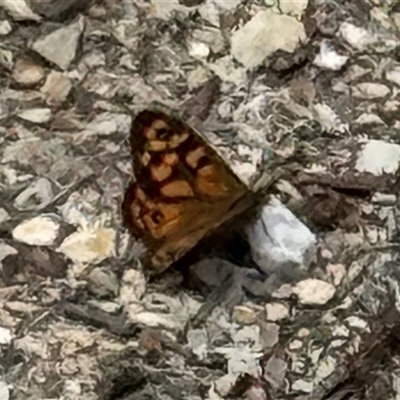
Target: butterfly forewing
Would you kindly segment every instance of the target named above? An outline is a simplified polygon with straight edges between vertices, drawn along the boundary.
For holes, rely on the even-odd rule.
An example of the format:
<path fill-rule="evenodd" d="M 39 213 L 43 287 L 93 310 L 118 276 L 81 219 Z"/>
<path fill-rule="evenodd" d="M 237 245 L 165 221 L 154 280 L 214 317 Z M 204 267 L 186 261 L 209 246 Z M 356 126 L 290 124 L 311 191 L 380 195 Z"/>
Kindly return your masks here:
<path fill-rule="evenodd" d="M 163 268 L 186 252 L 214 227 L 223 222 L 230 207 L 245 191 L 244 187 L 203 138 L 183 122 L 164 113 L 152 111 L 143 111 L 133 120 L 131 132 L 131 143 L 135 180 L 126 194 L 123 206 L 125 220 L 135 237 L 143 239 L 154 254 L 152 261 L 155 264 L 163 264 Z"/>

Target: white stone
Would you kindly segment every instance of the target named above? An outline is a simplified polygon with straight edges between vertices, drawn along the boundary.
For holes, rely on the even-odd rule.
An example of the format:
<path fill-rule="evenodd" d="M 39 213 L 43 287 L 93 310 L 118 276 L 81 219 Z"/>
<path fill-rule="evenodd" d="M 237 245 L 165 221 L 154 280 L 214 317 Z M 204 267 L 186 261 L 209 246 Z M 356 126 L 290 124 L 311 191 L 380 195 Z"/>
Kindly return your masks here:
<path fill-rule="evenodd" d="M 55 241 L 58 235 L 60 224 L 48 216 L 43 215 L 26 220 L 21 223 L 12 231 L 12 235 L 15 240 L 31 245 L 40 246 L 48 246 L 52 245 Z"/>
<path fill-rule="evenodd" d="M 306 367 L 304 362 L 299 359 L 295 358 L 294 358 L 291 364 L 291 370 L 296 373 L 300 374 L 304 374 L 305 370 Z M 293 353 L 292 356 L 293 358 Z"/>
<path fill-rule="evenodd" d="M 217 5 L 213 2 L 209 1 L 211 2 L 204 2 L 198 9 L 199 14 L 201 15 L 202 19 L 206 20 L 209 24 L 218 27 L 220 26 L 220 22 L 219 11 Z"/>
<path fill-rule="evenodd" d="M 122 279 L 119 298 L 121 303 L 126 305 L 141 300 L 145 293 L 146 289 L 146 281 L 145 277 L 142 272 L 134 269 L 129 269 L 124 272 Z"/>
<path fill-rule="evenodd" d="M 116 234 L 115 230 L 105 227 L 99 226 L 97 227 L 89 227 L 76 232 L 72 234 L 65 239 L 57 250 L 58 251 L 63 253 L 74 262 L 78 264 L 84 264 L 89 263 L 96 264 L 114 255 L 115 249 L 115 242 Z"/>
<path fill-rule="evenodd" d="M 256 222 L 248 225 L 245 230 L 247 234 L 251 249 L 251 253 L 254 260 L 265 272 L 270 273 L 289 263 L 302 264 L 305 260 L 308 251 L 312 249 L 316 241 L 315 235 L 288 209 L 276 198 L 272 198 L 268 204 L 263 208 L 261 216 Z"/>
<path fill-rule="evenodd" d="M 343 93 L 344 93 L 347 95 L 348 95 L 350 88 L 349 90 L 349 85 L 348 85 L 344 82 L 340 80 L 333 82 L 331 87 L 334 92 Z"/>
<path fill-rule="evenodd" d="M 80 37 L 85 26 L 83 17 L 80 17 L 77 21 L 67 26 L 61 28 L 37 40 L 33 43 L 32 48 L 34 50 L 47 60 L 55 64 L 63 70 L 67 69 L 75 57 Z"/>
<path fill-rule="evenodd" d="M 384 103 L 383 107 L 384 111 L 389 112 L 393 112 L 397 111 L 400 107 L 400 102 L 396 100 L 388 100 Z"/>
<path fill-rule="evenodd" d="M 396 371 L 392 373 L 391 372 L 392 387 L 394 394 L 393 400 L 400 400 L 400 378 L 399 373 L 400 372 Z"/>
<path fill-rule="evenodd" d="M 156 328 L 157 327 L 161 328 L 174 329 L 178 328 L 179 326 L 175 320 L 168 315 L 164 315 L 159 313 L 143 311 L 143 312 L 133 314 L 133 313 L 128 313 L 133 322 L 143 324 L 143 325 Z M 128 311 L 129 312 L 129 308 Z"/>
<path fill-rule="evenodd" d="M 326 303 L 333 298 L 336 290 L 333 285 L 324 281 L 312 278 L 310 278 L 299 282 L 294 286 L 293 291 L 299 298 L 300 302 L 303 304 L 309 304 L 322 305 Z"/>
<path fill-rule="evenodd" d="M 251 324 L 255 322 L 256 320 L 256 314 L 255 310 L 249 307 L 242 305 L 238 305 L 234 307 L 232 314 L 232 320 L 237 323 L 242 324 Z"/>
<path fill-rule="evenodd" d="M 0 35 L 6 35 L 12 31 L 12 27 L 9 21 L 5 20 L 4 21 L 0 21 Z"/>
<path fill-rule="evenodd" d="M 337 319 L 333 313 L 332 310 L 329 310 L 324 312 L 320 319 L 321 321 L 321 322 L 332 325 L 338 323 Z"/>
<path fill-rule="evenodd" d="M 4 242 L 0 241 L 0 262 L 6 258 L 7 256 L 12 255 L 18 254 L 18 252 L 16 249 Z"/>
<path fill-rule="evenodd" d="M 332 331 L 332 336 L 337 337 L 349 337 L 350 333 L 349 329 L 343 325 L 336 325 Z"/>
<path fill-rule="evenodd" d="M 289 343 L 289 349 L 293 351 L 293 350 L 297 350 L 301 348 L 303 346 L 303 342 L 300 340 L 297 339 L 293 340 L 293 341 Z"/>
<path fill-rule="evenodd" d="M 374 211 L 374 205 L 372 204 L 365 204 L 361 206 L 362 212 L 366 214 L 367 215 L 371 215 Z"/>
<path fill-rule="evenodd" d="M 362 150 L 358 155 L 356 165 L 356 169 L 361 172 L 369 172 L 375 175 L 381 175 L 385 173 L 394 173 L 398 170 L 400 162 L 400 145 L 384 142 L 386 141 L 374 140 L 369 140 L 364 146 Z"/>
<path fill-rule="evenodd" d="M 315 385 L 313 381 L 311 381 L 301 380 L 303 379 L 293 382 L 291 389 L 294 391 L 298 391 L 306 393 L 311 393 L 313 390 Z"/>
<path fill-rule="evenodd" d="M 300 328 L 298 332 L 297 331 L 297 335 L 299 338 L 303 338 L 306 337 L 310 335 L 310 331 L 306 328 Z"/>
<path fill-rule="evenodd" d="M 392 13 L 390 13 L 390 18 L 386 9 L 385 10 L 386 6 L 392 6 L 396 3 L 392 0 L 389 0 L 389 2 L 382 1 L 380 5 L 378 0 L 378 7 L 373 7 L 370 11 L 370 17 L 374 19 L 379 22 L 382 28 L 389 31 L 393 29 L 393 24 L 391 20 Z"/>
<path fill-rule="evenodd" d="M 394 23 L 398 30 L 399 28 L 400 30 L 400 13 L 398 12 L 389 13 L 391 14 L 391 17 Z M 378 1 L 380 0 L 376 0 L 374 1 Z"/>
<path fill-rule="evenodd" d="M 369 329 L 368 328 L 368 323 L 364 320 L 359 317 L 353 315 L 345 319 L 345 323 L 346 321 L 351 327 L 360 329 L 365 330 Z"/>
<path fill-rule="evenodd" d="M 337 115 L 327 104 L 323 103 L 318 103 L 313 106 L 313 112 L 317 120 L 321 125 L 321 126 L 325 131 L 330 132 L 336 131 L 337 132 L 342 132 L 348 131 L 348 124 L 344 124 Z"/>
<path fill-rule="evenodd" d="M 233 33 L 231 40 L 231 50 L 234 57 L 247 68 L 253 68 L 258 66 L 269 56 L 279 49 L 288 52 L 293 52 L 301 42 L 306 40 L 306 35 L 303 24 L 296 20 L 297 19 L 287 15 L 280 15 L 269 9 L 270 10 L 260 11 L 248 22 L 240 29 Z"/>
<path fill-rule="evenodd" d="M 368 113 L 364 113 L 358 117 L 354 122 L 356 124 L 364 125 L 365 124 L 374 124 L 385 125 L 384 121 L 378 116 L 374 114 Z"/>
<path fill-rule="evenodd" d="M 22 59 L 16 60 L 12 74 L 12 78 L 18 83 L 22 85 L 29 86 L 35 85 L 41 81 L 44 78 L 45 74 L 44 68 L 40 65 L 33 62 Z"/>
<path fill-rule="evenodd" d="M 187 80 L 189 89 L 192 90 L 199 87 L 207 81 L 210 77 L 210 71 L 209 71 L 202 66 L 197 66 L 196 68 L 192 70 L 187 72 Z"/>
<path fill-rule="evenodd" d="M 88 305 L 91 305 L 95 307 L 99 308 L 105 312 L 111 314 L 115 314 L 119 311 L 121 310 L 121 305 L 117 303 L 109 301 L 88 300 Z"/>
<path fill-rule="evenodd" d="M 377 244 L 378 240 L 378 231 L 375 227 L 373 228 L 367 228 L 365 234 L 366 237 L 368 241 L 372 244 Z"/>
<path fill-rule="evenodd" d="M 206 358 L 208 351 L 208 332 L 204 329 L 193 329 L 189 330 L 186 336 L 188 343 L 194 354 L 198 356 L 200 360 L 204 360 Z"/>
<path fill-rule="evenodd" d="M 260 327 L 255 324 L 243 326 L 232 335 L 232 339 L 237 346 L 240 347 L 248 345 L 252 347 L 252 350 L 261 351 L 263 347 L 260 342 Z"/>
<path fill-rule="evenodd" d="M 295 0 L 297 1 L 289 0 L 280 0 L 279 3 L 279 7 L 282 12 L 282 13 L 294 16 L 297 18 L 301 17 L 308 4 L 308 0 Z"/>
<path fill-rule="evenodd" d="M 0 6 L 4 8 L 11 16 L 14 20 L 18 21 L 29 20 L 36 21 L 40 21 L 41 17 L 33 12 L 29 7 L 25 0 L 0 0 Z"/>
<path fill-rule="evenodd" d="M 49 104 L 56 103 L 60 103 L 66 99 L 72 87 L 72 84 L 69 78 L 64 75 L 64 74 L 57 71 L 51 71 L 47 78 L 45 83 L 41 89 L 41 92 L 47 96 L 47 100 Z"/>
<path fill-rule="evenodd" d="M 18 114 L 18 117 L 27 121 L 34 123 L 38 123 L 38 124 L 47 122 L 51 119 L 52 113 L 51 114 L 51 109 L 47 108 L 35 108 L 31 109 L 25 110 Z"/>
<path fill-rule="evenodd" d="M 64 204 L 58 208 L 63 218 L 66 222 L 70 224 L 78 227 L 82 227 L 87 225 L 88 221 L 92 220 L 96 214 L 96 209 L 95 205 L 100 198 L 100 194 L 91 189 L 86 191 L 84 196 L 78 192 L 73 192 Z"/>
<path fill-rule="evenodd" d="M 238 86 L 242 83 L 246 82 L 246 69 L 242 67 L 237 67 L 231 56 L 225 56 L 218 59 L 213 63 L 210 63 L 209 66 L 210 70 L 214 72 L 222 81 L 227 82 L 231 82 Z"/>
<path fill-rule="evenodd" d="M 0 399 L 3 400 L 9 400 L 10 398 L 10 394 L 9 389 L 7 383 L 1 380 L 0 383 Z"/>
<path fill-rule="evenodd" d="M 231 10 L 232 11 L 236 9 L 238 5 L 242 4 L 240 0 L 232 0 L 228 1 L 224 0 L 212 0 L 217 6 L 223 10 L 227 11 Z"/>
<path fill-rule="evenodd" d="M 11 343 L 12 339 L 12 335 L 10 329 L 3 327 L 0 326 L 0 345 L 8 345 Z M 1 396 L 0 398 L 1 400 Z"/>
<path fill-rule="evenodd" d="M 208 394 L 207 400 L 223 400 L 227 396 L 237 380 L 237 376 L 231 374 L 227 374 L 215 380 L 212 384 Z"/>
<path fill-rule="evenodd" d="M 396 202 L 397 198 L 395 194 L 389 194 L 378 192 L 376 192 L 373 196 L 371 200 L 373 203 L 380 204 L 386 206 L 393 206 Z M 1 209 L 0 211 L 0 222 L 1 220 Z"/>
<path fill-rule="evenodd" d="M 287 194 L 292 198 L 295 200 L 299 201 L 303 198 L 301 194 L 298 190 L 298 189 L 293 186 L 289 181 L 282 179 L 281 180 L 277 182 L 276 186 L 279 191 L 279 192 Z"/>
<path fill-rule="evenodd" d="M 130 130 L 131 121 L 131 117 L 129 115 L 118 113 L 105 112 L 96 116 L 87 126 L 87 132 L 92 134 L 103 135 L 110 135 L 114 133 L 122 133 L 128 135 Z"/>
<path fill-rule="evenodd" d="M 374 37 L 366 30 L 363 28 L 358 27 L 348 22 L 344 22 L 340 27 L 339 32 L 344 39 L 354 48 L 360 50 L 364 49 L 366 47 L 371 44 L 375 41 Z"/>
<path fill-rule="evenodd" d="M 266 315 L 266 319 L 270 321 L 276 321 L 284 319 L 288 317 L 289 315 L 289 310 L 287 306 L 283 304 L 279 303 L 268 303 L 265 305 Z"/>
<path fill-rule="evenodd" d="M 76 399 L 82 397 L 82 384 L 79 382 L 73 379 L 65 379 L 63 383 L 63 393 L 65 393 L 67 398 L 74 398 Z M 60 370 L 63 370 L 62 366 Z M 76 371 L 74 367 L 74 372 Z"/>
<path fill-rule="evenodd" d="M 42 208 L 46 206 L 51 202 L 54 197 L 51 181 L 45 178 L 39 178 L 34 181 L 14 199 L 14 206 L 19 210 L 30 210 L 35 209 Z M 33 197 L 35 200 L 35 205 L 29 204 Z"/>
<path fill-rule="evenodd" d="M 189 51 L 189 55 L 193 57 L 193 58 L 200 59 L 205 58 L 209 55 L 210 51 L 209 47 L 208 47 L 205 43 L 192 41 L 188 43 Z"/>
<path fill-rule="evenodd" d="M 335 339 L 330 342 L 330 346 L 333 348 L 337 348 L 342 346 L 348 341 L 344 339 Z"/>
<path fill-rule="evenodd" d="M 371 68 L 364 68 L 357 64 L 351 64 L 344 75 L 344 77 L 345 81 L 349 83 L 355 81 L 360 81 L 361 77 L 365 77 L 373 71 L 373 69 Z"/>
<path fill-rule="evenodd" d="M 12 218 L 10 216 L 5 209 L 1 208 L 0 209 L 0 225 L 3 221 L 4 222 Z"/>
<path fill-rule="evenodd" d="M 170 0 L 166 1 L 162 0 L 151 0 L 151 6 L 152 16 L 162 19 L 167 20 L 171 18 L 171 13 L 178 12 L 182 13 L 187 12 L 187 8 L 180 4 L 178 0 Z"/>
<path fill-rule="evenodd" d="M 332 276 L 334 285 L 337 286 L 341 283 L 346 273 L 346 269 L 344 265 L 339 263 L 337 264 L 329 264 L 326 268 L 327 273 Z"/>
<path fill-rule="evenodd" d="M 311 362 L 315 365 L 320 361 L 322 353 L 323 353 L 324 349 L 324 347 L 320 347 L 314 348 L 311 347 L 309 350 L 309 354 L 308 355 Z"/>
<path fill-rule="evenodd" d="M 400 85 L 400 66 L 396 66 L 396 67 L 386 73 L 386 79 L 397 84 L 399 87 Z"/>
<path fill-rule="evenodd" d="M 282 284 L 278 289 L 273 292 L 272 297 L 278 299 L 286 299 L 290 297 L 293 293 L 293 289 L 291 285 L 289 284 Z"/>
<path fill-rule="evenodd" d="M 264 353 L 260 352 L 253 352 L 249 347 L 245 346 L 235 346 L 233 347 L 220 347 L 215 349 L 215 353 L 219 353 L 225 356 L 228 361 L 227 366 L 228 373 L 232 375 L 237 376 L 243 373 L 247 373 L 254 376 L 260 376 L 261 370 L 259 363 L 257 358 Z"/>
<path fill-rule="evenodd" d="M 13 53 L 9 50 L 2 48 L 0 48 L 0 66 L 2 66 L 8 70 L 11 70 L 13 67 L 13 62 L 14 64 L 13 57 Z"/>
<path fill-rule="evenodd" d="M 319 362 L 315 377 L 318 382 L 328 377 L 334 372 L 337 367 L 335 360 L 332 356 L 328 356 L 327 358 L 322 360 Z"/>
<path fill-rule="evenodd" d="M 360 346 L 362 342 L 362 340 L 360 336 L 353 333 L 353 339 L 351 343 L 349 348 L 347 348 L 348 353 L 352 355 L 355 354 L 359 354 L 360 348 Z"/>
<path fill-rule="evenodd" d="M 390 89 L 384 84 L 368 82 L 364 82 L 357 85 L 353 88 L 353 96 L 364 99 L 370 100 L 385 97 L 390 93 Z"/>
<path fill-rule="evenodd" d="M 349 281 L 352 281 L 358 277 L 363 270 L 363 265 L 362 265 L 358 262 L 356 261 L 352 263 L 348 269 L 348 277 Z"/>
<path fill-rule="evenodd" d="M 321 251 L 321 255 L 322 257 L 327 259 L 329 260 L 333 258 L 333 256 L 332 252 L 328 249 L 322 249 Z"/>
<path fill-rule="evenodd" d="M 328 43 L 327 41 L 323 41 L 320 46 L 320 51 L 315 58 L 313 63 L 318 67 L 331 70 L 338 71 L 342 68 L 347 61 L 349 57 L 338 54 Z"/>

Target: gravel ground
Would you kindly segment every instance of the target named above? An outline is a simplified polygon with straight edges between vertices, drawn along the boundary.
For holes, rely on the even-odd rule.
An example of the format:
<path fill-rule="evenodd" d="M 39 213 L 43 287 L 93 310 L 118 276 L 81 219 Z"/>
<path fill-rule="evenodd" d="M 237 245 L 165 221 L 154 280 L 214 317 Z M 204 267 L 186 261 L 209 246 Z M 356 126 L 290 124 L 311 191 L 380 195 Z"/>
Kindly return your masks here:
<path fill-rule="evenodd" d="M 0 0 L 0 400 L 96 400 L 183 399 L 314 400 L 399 399 L 400 391 L 399 329 L 400 325 L 399 224 L 400 112 L 400 3 L 394 0 L 323 1 L 157 0 L 144 1 Z M 244 185 L 254 205 L 216 229 L 163 273 L 149 277 L 141 261 L 146 245 L 132 237 L 122 219 L 121 204 L 133 175 L 129 134 L 138 113 L 157 104 L 193 125 Z M 208 89 L 216 82 L 218 91 Z"/>

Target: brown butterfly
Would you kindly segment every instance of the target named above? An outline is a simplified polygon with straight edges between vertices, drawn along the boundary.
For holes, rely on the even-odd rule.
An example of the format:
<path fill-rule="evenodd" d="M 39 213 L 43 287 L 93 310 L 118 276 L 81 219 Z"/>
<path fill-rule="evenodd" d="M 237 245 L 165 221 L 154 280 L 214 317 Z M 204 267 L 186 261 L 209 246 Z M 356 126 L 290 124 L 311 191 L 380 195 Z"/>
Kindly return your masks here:
<path fill-rule="evenodd" d="M 189 250 L 209 232 L 237 213 L 235 205 L 246 192 L 245 187 L 198 132 L 179 119 L 165 112 L 147 110 L 139 113 L 132 123 L 130 138 L 135 179 L 127 191 L 122 206 L 124 219 L 134 236 L 143 240 L 149 250 L 151 267 L 159 272 L 163 270 Z"/>

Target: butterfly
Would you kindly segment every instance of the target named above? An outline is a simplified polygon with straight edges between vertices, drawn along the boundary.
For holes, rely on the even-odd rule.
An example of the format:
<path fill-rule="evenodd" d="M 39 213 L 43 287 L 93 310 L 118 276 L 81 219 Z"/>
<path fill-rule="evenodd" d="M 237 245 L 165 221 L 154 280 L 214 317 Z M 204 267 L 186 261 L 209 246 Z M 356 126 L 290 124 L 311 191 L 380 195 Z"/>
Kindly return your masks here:
<path fill-rule="evenodd" d="M 131 183 L 125 195 L 122 206 L 124 220 L 134 237 L 144 242 L 150 255 L 146 261 L 152 270 L 161 272 L 193 247 L 206 235 L 235 214 L 235 205 L 246 192 L 246 188 L 205 140 L 201 134 L 173 114 L 155 110 L 144 110 L 138 114 L 132 123 L 130 137 L 132 161 L 135 180 Z"/>

